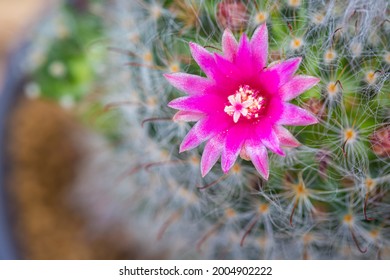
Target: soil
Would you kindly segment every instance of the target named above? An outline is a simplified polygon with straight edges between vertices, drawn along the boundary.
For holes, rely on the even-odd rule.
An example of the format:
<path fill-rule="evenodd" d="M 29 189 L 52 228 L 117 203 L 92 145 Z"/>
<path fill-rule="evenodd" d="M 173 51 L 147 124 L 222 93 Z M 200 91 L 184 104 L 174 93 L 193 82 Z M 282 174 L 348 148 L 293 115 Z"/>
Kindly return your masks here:
<path fill-rule="evenodd" d="M 17 107 L 10 121 L 9 146 L 12 170 L 9 183 L 11 196 L 13 200 L 13 211 L 15 233 L 19 242 L 23 258 L 28 259 L 132 259 L 137 258 L 136 249 L 122 248 L 120 242 L 122 234 L 115 230 L 105 236 L 97 237 L 88 232 L 86 219 L 70 203 L 68 194 L 71 189 L 73 179 L 77 172 L 78 162 L 82 160 L 83 154 L 73 136 L 82 130 L 75 120 L 66 112 L 55 104 L 45 101 L 37 101 L 23 100 Z"/>

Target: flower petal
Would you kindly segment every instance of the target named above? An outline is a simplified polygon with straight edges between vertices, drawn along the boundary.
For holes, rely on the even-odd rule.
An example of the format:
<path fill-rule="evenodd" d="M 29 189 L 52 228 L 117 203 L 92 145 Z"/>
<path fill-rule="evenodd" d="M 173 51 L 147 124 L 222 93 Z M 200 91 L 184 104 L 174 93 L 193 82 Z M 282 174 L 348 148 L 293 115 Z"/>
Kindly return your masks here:
<path fill-rule="evenodd" d="M 269 172 L 268 157 L 267 150 L 264 145 L 259 144 L 255 144 L 255 143 L 251 141 L 247 141 L 245 144 L 247 154 L 254 165 L 256 169 L 265 180 L 268 180 L 269 176 Z"/>
<path fill-rule="evenodd" d="M 262 138 L 261 141 L 263 144 L 273 152 L 282 156 L 286 156 L 285 155 L 283 151 L 280 147 L 280 142 L 276 134 L 272 129 L 268 137 Z"/>
<path fill-rule="evenodd" d="M 263 70 L 267 63 L 268 49 L 268 32 L 266 24 L 265 23 L 261 25 L 255 30 L 255 31 L 251 39 L 250 43 L 252 55 L 254 62 L 256 66 L 256 71 L 259 72 Z"/>
<path fill-rule="evenodd" d="M 314 124 L 318 123 L 318 122 L 317 118 L 307 111 L 299 107 L 292 104 L 286 103 L 284 103 L 283 107 L 283 111 L 281 116 L 277 124 L 284 125 L 300 126 Z"/>
<path fill-rule="evenodd" d="M 243 71 L 240 71 L 240 70 L 234 63 L 230 61 L 226 58 L 218 54 L 215 54 L 215 60 L 218 67 L 221 73 L 223 73 L 226 83 L 231 83 L 232 81 L 233 80 L 240 81 L 242 78 Z M 222 85 L 225 87 L 228 85 Z"/>
<path fill-rule="evenodd" d="M 224 173 L 228 173 L 234 164 L 240 152 L 242 146 L 246 138 L 247 132 L 246 134 L 247 128 L 237 125 L 232 127 L 228 130 L 222 152 L 221 163 L 222 169 Z"/>
<path fill-rule="evenodd" d="M 315 77 L 310 76 L 306 76 L 300 75 L 301 76 L 296 76 L 282 86 L 279 91 L 283 101 L 289 101 L 293 99 L 314 86 L 320 81 L 320 79 Z"/>
<path fill-rule="evenodd" d="M 237 123 L 241 115 L 242 114 L 238 111 L 235 111 L 233 115 L 233 119 L 235 123 Z"/>
<path fill-rule="evenodd" d="M 207 93 L 207 89 L 213 86 L 214 81 L 208 79 L 200 76 L 183 73 L 173 73 L 171 74 L 165 74 L 164 76 L 172 86 L 190 95 L 198 95 Z"/>
<path fill-rule="evenodd" d="M 209 113 L 214 113 L 217 109 L 221 109 L 220 107 L 224 105 L 224 101 L 221 97 L 210 94 L 205 95 L 200 95 L 184 97 L 177 98 L 168 103 L 168 106 L 175 109 L 186 111 L 198 112 Z"/>
<path fill-rule="evenodd" d="M 214 137 L 209 140 L 206 144 L 202 155 L 201 162 L 201 171 L 202 177 L 206 176 L 207 174 L 215 164 L 220 156 L 222 151 L 223 145 L 223 143 L 225 139 L 222 134 L 219 135 Z"/>
<path fill-rule="evenodd" d="M 203 113 L 184 111 L 179 111 L 174 115 L 173 120 L 176 122 L 180 121 L 187 122 L 194 122 L 200 120 L 204 115 Z"/>
<path fill-rule="evenodd" d="M 296 58 L 291 58 L 285 61 L 274 64 L 268 68 L 269 71 L 276 70 L 279 75 L 279 79 L 280 81 L 279 85 L 282 86 L 292 78 L 294 74 L 298 69 L 302 59 L 301 57 L 294 57 Z"/>
<path fill-rule="evenodd" d="M 220 133 L 228 128 L 233 123 L 230 116 L 223 114 L 222 117 L 225 117 L 225 119 L 221 119 L 221 116 L 215 116 L 211 115 L 202 119 L 197 122 L 184 138 L 181 144 L 180 148 L 180 152 L 182 152 L 195 148 L 203 142 Z"/>
<path fill-rule="evenodd" d="M 266 93 L 271 96 L 274 95 L 278 95 L 279 90 L 280 86 L 279 87 L 280 81 L 280 75 L 277 71 L 270 68 L 260 72 L 259 77 L 259 87 Z"/>
<path fill-rule="evenodd" d="M 205 141 L 210 137 L 210 133 L 207 132 L 202 129 L 202 126 L 204 122 L 201 120 L 195 124 L 184 138 L 180 146 L 180 153 L 194 148 L 201 144 L 201 143 Z"/>
<path fill-rule="evenodd" d="M 214 55 L 201 46 L 197 44 L 190 42 L 190 48 L 192 56 L 203 71 L 207 76 L 209 78 L 214 80 L 218 79 L 218 71 L 216 63 L 214 57 Z"/>
<path fill-rule="evenodd" d="M 225 29 L 225 30 L 222 37 L 222 47 L 223 53 L 225 58 L 232 62 L 234 62 L 236 56 L 238 45 L 238 44 L 234 36 L 230 30 L 229 29 Z"/>
<path fill-rule="evenodd" d="M 248 38 L 245 33 L 241 36 L 237 52 L 237 55 L 235 63 L 237 67 L 238 69 L 239 67 L 241 74 L 243 71 L 248 78 L 254 74 L 253 69 L 254 62 L 252 58 L 251 47 Z"/>
<path fill-rule="evenodd" d="M 282 126 L 275 125 L 274 130 L 276 134 L 279 139 L 280 143 L 282 146 L 291 147 L 297 147 L 301 145 L 297 139 L 285 128 Z"/>

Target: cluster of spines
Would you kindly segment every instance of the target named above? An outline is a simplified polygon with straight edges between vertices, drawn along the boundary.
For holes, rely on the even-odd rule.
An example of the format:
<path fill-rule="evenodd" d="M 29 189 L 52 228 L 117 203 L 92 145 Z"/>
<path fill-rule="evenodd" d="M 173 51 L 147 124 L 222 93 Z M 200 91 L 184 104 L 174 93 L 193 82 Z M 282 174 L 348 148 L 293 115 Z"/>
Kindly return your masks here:
<path fill-rule="evenodd" d="M 389 153 L 378 154 L 373 146 L 388 147 L 390 139 L 372 140 L 378 131 L 389 129 L 389 50 L 387 50 L 390 31 L 389 8 L 385 1 L 322 1 L 204 1 L 200 0 L 172 1 L 117 1 L 111 11 L 112 49 L 115 58 L 110 61 L 115 72 L 108 79 L 110 94 L 105 101 L 107 109 L 120 108 L 125 123 L 121 127 L 123 138 L 117 150 L 128 155 L 128 162 L 121 167 L 118 183 L 105 194 L 110 203 L 117 206 L 109 209 L 111 215 L 126 222 L 129 214 L 135 217 L 140 238 L 153 239 L 174 257 L 237 258 L 389 258 L 390 238 L 389 191 L 390 178 Z M 320 85 L 295 101 L 312 111 L 320 121 L 318 125 L 295 129 L 294 133 L 303 145 L 299 148 L 287 149 L 285 158 L 270 154 L 270 181 L 264 182 L 250 163 L 239 160 L 227 175 L 216 167 L 202 180 L 199 165 L 202 148 L 182 154 L 178 153 L 180 142 L 190 127 L 187 123 L 171 120 L 174 112 L 165 105 L 178 93 L 171 88 L 163 78 L 162 73 L 183 71 L 195 74 L 201 73 L 189 55 L 188 42 L 194 41 L 213 51 L 219 51 L 220 37 L 224 28 L 230 28 L 237 36 L 243 32 L 251 33 L 255 26 L 266 21 L 270 31 L 270 62 L 297 56 L 304 57 L 300 72 L 321 78 Z"/>

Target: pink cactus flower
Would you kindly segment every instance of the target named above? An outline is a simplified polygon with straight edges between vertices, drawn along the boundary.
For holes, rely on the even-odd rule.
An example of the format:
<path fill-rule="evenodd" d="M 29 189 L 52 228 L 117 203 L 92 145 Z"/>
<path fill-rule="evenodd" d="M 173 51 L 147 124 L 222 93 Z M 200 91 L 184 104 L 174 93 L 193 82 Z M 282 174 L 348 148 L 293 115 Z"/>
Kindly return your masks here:
<path fill-rule="evenodd" d="M 282 146 L 295 147 L 301 145 L 283 125 L 300 126 L 314 124 L 318 122 L 315 116 L 303 109 L 287 102 L 298 96 L 318 83 L 319 79 L 311 76 L 295 75 L 301 61 L 300 57 L 293 58 L 267 66 L 268 46 L 268 31 L 265 23 L 256 29 L 250 41 L 244 33 L 238 43 L 230 30 L 225 30 L 222 39 L 222 48 L 223 54 L 213 53 L 194 43 L 189 44 L 193 58 L 204 72 L 207 77 L 181 73 L 165 74 L 166 79 L 176 88 L 188 95 L 175 99 L 167 105 L 179 111 L 173 119 L 189 122 L 197 122 L 184 139 L 180 147 L 180 152 L 191 150 L 207 140 L 201 160 L 201 170 L 202 176 L 206 175 L 220 158 L 222 169 L 226 174 L 231 169 L 239 155 L 244 159 L 251 160 L 257 170 L 266 181 L 269 176 L 268 154 L 267 149 L 279 155 L 284 156 Z"/>

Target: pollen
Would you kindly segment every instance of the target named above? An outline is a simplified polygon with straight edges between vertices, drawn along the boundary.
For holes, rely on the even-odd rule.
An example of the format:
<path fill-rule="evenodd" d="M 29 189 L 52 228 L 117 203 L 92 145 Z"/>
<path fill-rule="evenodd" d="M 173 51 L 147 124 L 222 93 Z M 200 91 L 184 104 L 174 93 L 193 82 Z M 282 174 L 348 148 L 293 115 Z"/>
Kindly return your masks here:
<path fill-rule="evenodd" d="M 195 165 L 198 166 L 198 165 L 200 161 L 198 156 L 193 156 L 190 158 L 190 162 Z"/>
<path fill-rule="evenodd" d="M 169 65 L 169 68 L 170 72 L 175 73 L 180 71 L 180 67 L 178 63 L 171 63 L 173 64 Z"/>
<path fill-rule="evenodd" d="M 353 129 L 352 128 L 348 128 L 344 130 L 344 141 L 348 142 L 352 142 L 356 140 L 357 136 L 357 132 Z"/>
<path fill-rule="evenodd" d="M 324 55 L 324 61 L 327 63 L 331 63 L 329 62 L 335 61 L 333 60 L 337 57 L 337 53 L 332 49 L 330 49 L 326 51 Z"/>
<path fill-rule="evenodd" d="M 243 86 L 241 85 L 234 95 L 230 95 L 228 98 L 230 105 L 225 105 L 224 112 L 233 117 L 234 122 L 237 123 L 241 116 L 242 116 L 249 120 L 259 118 L 265 106 L 265 98 L 257 91 L 251 88 L 247 85 Z"/>
<path fill-rule="evenodd" d="M 259 213 L 264 214 L 268 212 L 269 210 L 269 205 L 264 203 L 262 204 L 260 204 L 260 206 L 258 208 Z"/>
<path fill-rule="evenodd" d="M 314 15 L 313 19 L 313 23 L 319 25 L 323 23 L 324 22 L 324 18 L 325 18 L 323 14 L 322 13 L 318 13 Z"/>
<path fill-rule="evenodd" d="M 296 50 L 300 49 L 303 46 L 304 42 L 303 44 L 303 39 L 299 38 L 295 38 L 291 41 L 290 45 L 291 49 Z"/>
<path fill-rule="evenodd" d="M 314 239 L 313 235 L 310 233 L 305 233 L 302 237 L 303 243 L 306 245 L 310 244 Z"/>
<path fill-rule="evenodd" d="M 354 57 L 359 57 L 361 55 L 363 48 L 362 44 L 358 42 L 354 42 L 350 44 L 351 51 Z"/>
<path fill-rule="evenodd" d="M 343 218 L 343 222 L 348 225 L 351 226 L 353 223 L 354 219 L 352 215 L 353 214 L 346 214 Z"/>
<path fill-rule="evenodd" d="M 263 248 L 267 247 L 269 241 L 267 237 L 266 236 L 262 236 L 258 238 L 257 241 L 260 247 Z"/>
<path fill-rule="evenodd" d="M 303 197 L 308 195 L 308 190 L 306 188 L 304 183 L 302 182 L 297 183 L 299 184 L 293 185 L 293 189 L 295 192 L 297 197 Z"/>
<path fill-rule="evenodd" d="M 151 97 L 150 96 L 147 100 L 147 102 L 146 102 L 149 107 L 153 107 L 157 106 L 158 102 L 156 99 L 157 98 Z"/>
<path fill-rule="evenodd" d="M 150 13 L 153 19 L 157 20 L 161 17 L 162 13 L 162 8 L 158 5 L 152 5 L 150 9 Z"/>
<path fill-rule="evenodd" d="M 235 210 L 231 208 L 227 208 L 225 211 L 225 216 L 228 218 L 234 218 L 236 216 L 236 212 Z"/>
<path fill-rule="evenodd" d="M 288 4 L 290 7 L 297 8 L 300 6 L 301 6 L 301 0 L 288 0 Z"/>
<path fill-rule="evenodd" d="M 194 204 L 198 201 L 197 197 L 194 194 L 183 188 L 180 188 L 178 191 L 178 193 L 182 199 L 184 199 L 187 203 Z"/>
<path fill-rule="evenodd" d="M 241 166 L 239 164 L 235 164 L 232 169 L 235 174 L 236 172 L 236 174 L 241 172 Z"/>
<path fill-rule="evenodd" d="M 376 181 L 373 179 L 369 177 L 367 178 L 366 178 L 365 182 L 365 186 L 369 192 L 371 190 L 376 186 Z"/>
<path fill-rule="evenodd" d="M 138 33 L 133 33 L 129 35 L 128 38 L 132 43 L 139 43 L 140 41 L 140 37 Z"/>
<path fill-rule="evenodd" d="M 371 85 L 375 83 L 377 78 L 376 76 L 377 76 L 375 72 L 371 70 L 367 72 L 365 76 L 365 81 L 369 84 Z"/>
<path fill-rule="evenodd" d="M 371 238 L 375 240 L 376 238 L 377 240 L 380 235 L 380 231 L 376 229 L 374 229 L 370 231 L 369 234 Z"/>
<path fill-rule="evenodd" d="M 268 16 L 268 14 L 267 13 L 263 11 L 259 11 L 255 16 L 255 21 L 257 24 L 261 24 L 267 20 Z"/>
<path fill-rule="evenodd" d="M 327 92 L 330 97 L 332 97 L 336 96 L 339 92 L 339 84 L 338 86 L 337 82 L 329 82 L 327 86 Z"/>
<path fill-rule="evenodd" d="M 152 53 L 148 51 L 149 52 L 144 53 L 143 58 L 144 61 L 148 63 L 151 63 L 153 59 L 153 57 Z"/>

